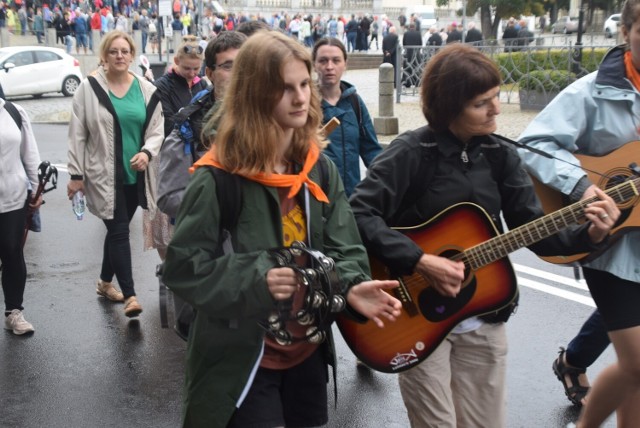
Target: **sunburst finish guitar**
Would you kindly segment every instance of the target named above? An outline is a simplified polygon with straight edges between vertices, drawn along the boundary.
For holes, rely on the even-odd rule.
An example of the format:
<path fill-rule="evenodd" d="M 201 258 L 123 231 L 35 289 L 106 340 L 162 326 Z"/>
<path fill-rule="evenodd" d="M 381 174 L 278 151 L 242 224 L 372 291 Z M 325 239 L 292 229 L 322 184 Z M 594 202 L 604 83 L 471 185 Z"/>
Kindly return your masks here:
<path fill-rule="evenodd" d="M 608 189 L 631 177 L 633 173 L 629 168 L 622 165 L 628 165 L 631 160 L 636 159 L 640 156 L 640 141 L 633 141 L 606 155 L 597 157 L 582 155 L 576 155 L 585 171 L 590 181 L 602 189 Z M 610 241 L 611 244 L 626 233 L 634 229 L 640 228 L 640 210 L 634 209 L 640 201 L 640 197 L 636 196 L 623 201 L 616 200 L 617 205 L 621 212 L 620 217 L 612 229 L 611 233 L 612 237 Z M 531 177 L 534 183 L 535 190 L 542 203 L 544 211 L 547 214 L 558 210 L 566 205 L 566 199 L 563 194 L 545 185 L 532 176 Z M 601 253 L 584 253 L 571 256 L 540 257 L 546 261 L 557 264 L 569 264 L 588 261 L 596 257 Z"/>
<path fill-rule="evenodd" d="M 401 301 L 403 306 L 401 314 L 395 322 L 386 323 L 384 328 L 379 328 L 371 321 L 360 323 L 344 316 L 338 317 L 338 327 L 354 354 L 368 366 L 378 371 L 390 373 L 405 371 L 426 359 L 458 323 L 470 317 L 495 311 L 509 304 L 516 297 L 517 287 L 515 275 L 507 255 L 514 251 L 537 242 L 558 232 L 568 226 L 584 220 L 584 207 L 598 198 L 594 197 L 574 204 L 503 234 L 499 235 L 487 213 L 477 205 L 466 203 L 457 204 L 443 211 L 428 221 L 416 227 L 398 228 L 421 247 L 425 253 L 437 255 L 464 262 L 466 269 L 462 290 L 456 298 L 441 296 L 425 278 L 418 274 L 398 277 L 389 272 L 385 266 L 375 259 L 371 260 L 373 278 L 379 279 L 398 279 L 401 286 L 389 292 Z M 635 178 L 606 191 L 615 201 L 626 201 L 639 196 L 640 178 Z"/>

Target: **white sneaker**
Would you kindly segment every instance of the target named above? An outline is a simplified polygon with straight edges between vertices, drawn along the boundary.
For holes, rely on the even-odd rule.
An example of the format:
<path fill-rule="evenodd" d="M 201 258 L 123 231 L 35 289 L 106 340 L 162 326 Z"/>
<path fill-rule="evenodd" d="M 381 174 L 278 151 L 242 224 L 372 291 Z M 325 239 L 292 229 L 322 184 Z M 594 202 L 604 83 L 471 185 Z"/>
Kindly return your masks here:
<path fill-rule="evenodd" d="M 26 321 L 24 317 L 23 312 L 15 308 L 5 319 L 5 329 L 10 330 L 17 335 L 22 335 L 28 333 L 34 332 L 34 328 L 32 324 Z"/>

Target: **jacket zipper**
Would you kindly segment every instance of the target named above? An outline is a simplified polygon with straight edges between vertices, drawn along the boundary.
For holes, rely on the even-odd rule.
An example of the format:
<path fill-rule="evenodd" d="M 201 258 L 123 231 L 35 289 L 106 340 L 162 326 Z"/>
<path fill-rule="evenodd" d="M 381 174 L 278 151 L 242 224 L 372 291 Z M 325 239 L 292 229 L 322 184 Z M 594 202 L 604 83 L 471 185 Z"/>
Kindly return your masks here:
<path fill-rule="evenodd" d="M 466 164 L 469 162 L 469 158 L 467 152 L 468 143 L 465 143 L 461 153 L 460 157 L 463 163 Z"/>

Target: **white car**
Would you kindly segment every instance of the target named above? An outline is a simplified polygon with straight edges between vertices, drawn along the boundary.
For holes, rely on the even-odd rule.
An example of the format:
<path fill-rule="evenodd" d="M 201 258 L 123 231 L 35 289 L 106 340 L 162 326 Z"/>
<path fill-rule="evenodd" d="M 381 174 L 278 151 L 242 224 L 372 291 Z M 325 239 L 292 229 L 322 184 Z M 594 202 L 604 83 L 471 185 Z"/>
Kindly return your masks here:
<path fill-rule="evenodd" d="M 35 46 L 12 47 L 0 48 L 0 87 L 7 98 L 12 97 L 29 95 L 39 97 L 46 93 L 60 92 L 66 96 L 72 96 L 76 91 L 82 79 L 82 74 L 79 61 L 61 49 Z"/>
<path fill-rule="evenodd" d="M 617 35 L 621 22 L 621 14 L 617 13 L 612 15 L 605 21 L 603 30 L 607 38 L 611 38 Z"/>

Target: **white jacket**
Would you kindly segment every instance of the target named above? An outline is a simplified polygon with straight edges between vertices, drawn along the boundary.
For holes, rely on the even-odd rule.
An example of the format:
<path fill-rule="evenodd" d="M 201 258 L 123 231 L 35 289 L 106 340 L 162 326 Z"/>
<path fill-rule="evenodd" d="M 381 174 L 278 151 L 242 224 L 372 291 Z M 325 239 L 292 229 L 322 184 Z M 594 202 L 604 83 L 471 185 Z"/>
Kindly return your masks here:
<path fill-rule="evenodd" d="M 22 118 L 22 131 L 20 131 L 12 117 L 5 108 L 5 101 L 0 98 L 0 127 L 1 131 L 0 140 L 0 214 L 20 209 L 24 206 L 30 186 L 35 191 L 38 185 L 38 167 L 40 163 L 40 157 L 29 119 L 23 108 L 15 104 Z"/>
<path fill-rule="evenodd" d="M 72 116 L 69 127 L 68 171 L 71 176 L 81 176 L 84 182 L 85 194 L 89 211 L 101 219 L 113 219 L 115 206 L 116 166 L 116 137 L 121 134 L 116 130 L 113 116 L 105 105 L 101 104 L 87 77 L 82 82 L 73 98 Z M 164 122 L 161 104 L 154 85 L 132 73 L 140 84 L 147 109 L 147 118 L 141 150 L 147 150 L 152 156 L 151 162 L 157 162 L 157 157 L 164 138 Z M 155 213 L 156 168 L 150 163 L 146 170 L 144 183 L 147 206 L 142 206 Z M 106 76 L 101 67 L 92 75 L 108 95 Z"/>

